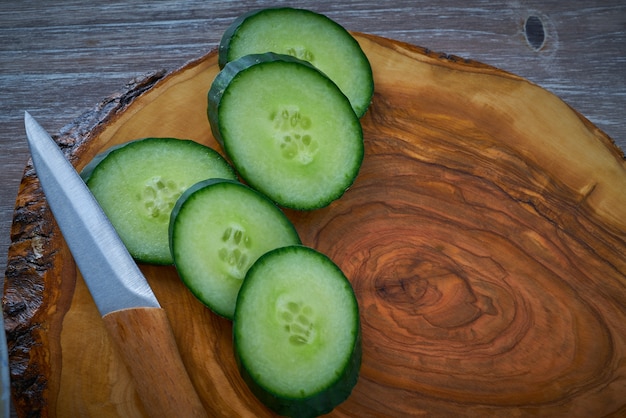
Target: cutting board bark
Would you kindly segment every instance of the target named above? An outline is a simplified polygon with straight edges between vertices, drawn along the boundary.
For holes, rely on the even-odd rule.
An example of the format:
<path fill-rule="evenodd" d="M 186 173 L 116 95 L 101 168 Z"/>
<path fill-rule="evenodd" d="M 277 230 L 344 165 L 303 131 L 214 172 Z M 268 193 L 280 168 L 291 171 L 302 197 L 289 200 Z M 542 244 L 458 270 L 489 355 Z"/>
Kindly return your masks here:
<path fill-rule="evenodd" d="M 479 63 L 364 34 L 355 34 L 372 63 L 376 88 L 371 107 L 362 120 L 366 153 L 357 181 L 342 198 L 326 208 L 310 212 L 286 211 L 305 243 L 329 255 L 350 278 L 358 298 L 363 332 L 363 361 L 360 378 L 350 398 L 332 412 L 332 416 L 510 416 L 521 414 L 544 416 L 616 416 L 626 414 L 626 166 L 624 156 L 611 139 L 557 97 L 519 77 Z M 128 372 L 108 338 L 99 314 L 49 211 L 30 163 L 26 168 L 16 204 L 3 300 L 5 323 L 9 345 L 13 400 L 19 416 L 65 417 L 72 416 L 141 417 L 144 413 Z M 151 135 L 193 139 L 221 150 L 212 136 L 206 116 L 206 93 L 218 70 L 215 51 L 171 73 L 159 72 L 131 82 L 123 93 L 112 96 L 62 130 L 55 138 L 78 170 L 108 146 Z M 182 285 L 174 268 L 140 265 L 169 317 L 183 358 L 207 409 L 216 416 L 272 416 L 250 393 L 238 375 L 232 351 L 231 324 L 203 307 Z"/>

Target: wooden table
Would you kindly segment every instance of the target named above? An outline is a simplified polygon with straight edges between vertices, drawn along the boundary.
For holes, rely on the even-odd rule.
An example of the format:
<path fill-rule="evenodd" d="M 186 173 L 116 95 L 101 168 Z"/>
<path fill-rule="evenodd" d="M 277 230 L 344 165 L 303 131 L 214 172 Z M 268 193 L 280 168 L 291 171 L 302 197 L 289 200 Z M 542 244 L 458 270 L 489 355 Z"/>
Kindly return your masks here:
<path fill-rule="evenodd" d="M 19 2 L 3 3 L 0 7 L 0 183 L 0 266 L 5 267 L 15 198 L 28 155 L 23 126 L 23 114 L 26 109 L 53 134 L 108 96 L 123 89 L 128 81 L 152 71 L 163 69 L 172 70 L 216 47 L 223 31 L 234 18 L 246 10 L 271 5 L 267 2 L 239 1 L 181 1 L 138 2 L 110 1 L 95 5 L 85 0 L 43 2 L 25 0 Z M 605 132 L 624 150 L 626 146 L 626 6 L 622 0 L 553 2 L 547 5 L 540 1 L 393 1 L 335 2 L 321 1 L 291 1 L 292 6 L 309 8 L 326 14 L 349 29 L 401 40 L 439 52 L 483 62 L 522 76 L 556 94 Z M 524 26 L 531 28 L 529 37 Z"/>

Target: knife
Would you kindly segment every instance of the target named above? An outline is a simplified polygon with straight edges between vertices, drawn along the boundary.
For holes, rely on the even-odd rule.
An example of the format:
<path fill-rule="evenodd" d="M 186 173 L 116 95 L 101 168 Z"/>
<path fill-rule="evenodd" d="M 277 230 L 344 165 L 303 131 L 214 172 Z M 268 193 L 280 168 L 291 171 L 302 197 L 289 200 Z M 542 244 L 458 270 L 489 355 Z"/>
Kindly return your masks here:
<path fill-rule="evenodd" d="M 185 368 L 168 319 L 144 276 L 130 255 L 110 222 L 84 182 L 49 134 L 35 120 L 29 113 L 25 111 L 25 128 L 34 167 L 51 210 L 102 317 L 106 328 L 135 382 L 138 394 L 148 415 L 156 417 L 207 417 L 206 412 Z"/>

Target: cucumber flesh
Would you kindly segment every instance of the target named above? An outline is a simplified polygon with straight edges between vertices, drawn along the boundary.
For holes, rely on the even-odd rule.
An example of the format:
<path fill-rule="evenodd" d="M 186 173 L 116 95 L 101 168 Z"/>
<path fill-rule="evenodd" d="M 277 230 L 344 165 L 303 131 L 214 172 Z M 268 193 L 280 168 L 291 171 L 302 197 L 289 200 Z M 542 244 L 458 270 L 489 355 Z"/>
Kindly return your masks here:
<path fill-rule="evenodd" d="M 294 416 L 315 416 L 329 412 L 349 396 L 358 379 L 361 357 L 361 343 L 358 304 L 351 285 L 339 268 L 326 256 L 306 246 L 289 246 L 273 250 L 264 255 L 249 269 L 238 296 L 233 325 L 234 349 L 240 373 L 255 395 L 270 408 L 281 415 Z"/>
<path fill-rule="evenodd" d="M 130 253 L 137 261 L 155 264 L 172 264 L 173 260 L 169 249 L 168 232 L 170 213 L 179 196 L 189 187 L 199 181 L 210 178 L 220 178 L 235 179 L 236 175 L 233 169 L 222 156 L 212 149 L 194 141 L 171 138 L 146 138 L 122 144 L 96 156 L 81 173 L 92 193 L 98 201 Z"/>
<path fill-rule="evenodd" d="M 356 178 L 364 155 L 363 136 L 360 121 L 351 109 L 349 101 L 331 80 L 310 64 L 290 56 L 267 53 L 258 55 L 248 55 L 227 64 L 214 81 L 208 93 L 208 115 L 213 133 L 242 178 L 250 185 L 283 207 L 302 210 L 311 210 L 326 206 L 343 194 Z"/>
<path fill-rule="evenodd" d="M 233 317 L 237 295 L 248 268 L 264 253 L 277 247 L 301 243 L 298 235 L 292 224 L 280 209 L 266 197 L 238 182 L 223 180 L 206 180 L 198 183 L 183 193 L 172 212 L 169 236 L 173 259 L 179 275 L 183 282 L 198 299 L 216 313 L 229 319 Z"/>
<path fill-rule="evenodd" d="M 229 26 L 222 37 L 219 48 L 219 64 L 222 68 L 229 62 L 246 55 L 270 52 L 291 55 L 309 62 L 318 68 L 335 82 L 349 99 L 356 114 L 360 117 L 366 112 L 372 98 L 374 87 L 371 65 L 358 43 L 345 28 L 326 16 L 308 10 L 283 7 L 255 10 L 242 15 Z"/>

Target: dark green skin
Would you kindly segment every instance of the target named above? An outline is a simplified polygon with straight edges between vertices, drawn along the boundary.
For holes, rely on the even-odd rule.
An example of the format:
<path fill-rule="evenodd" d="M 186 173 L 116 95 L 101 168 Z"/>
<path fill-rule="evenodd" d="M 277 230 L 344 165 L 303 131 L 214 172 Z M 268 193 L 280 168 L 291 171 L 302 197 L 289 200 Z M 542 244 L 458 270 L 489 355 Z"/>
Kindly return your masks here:
<path fill-rule="evenodd" d="M 81 178 L 92 190 L 94 186 L 94 182 L 98 182 L 98 176 L 111 170 L 106 168 L 109 161 L 114 160 L 119 155 L 128 152 L 137 154 L 140 151 L 147 148 L 162 147 L 169 147 L 175 144 L 178 149 L 185 149 L 189 152 L 199 156 L 205 155 L 211 158 L 217 158 L 223 165 L 224 173 L 227 178 L 236 178 L 236 173 L 233 167 L 220 155 L 213 149 L 205 145 L 195 141 L 187 139 L 180 139 L 169 137 L 147 137 L 128 141 L 114 146 L 98 154 L 88 163 L 80 173 Z M 167 250 L 163 247 L 161 253 L 144 252 L 136 247 L 130 245 L 129 250 L 135 259 L 141 262 L 158 265 L 168 265 L 172 264 L 172 260 L 165 256 Z M 122 194 L 119 199 L 129 200 L 129 196 Z M 101 202 L 106 209 L 107 206 L 106 202 Z M 124 225 L 114 225 L 118 228 Z M 153 165 L 157 171 L 159 167 Z"/>
<path fill-rule="evenodd" d="M 258 17 L 260 18 L 267 13 L 281 13 L 285 15 L 285 20 L 290 15 L 297 14 L 304 15 L 321 22 L 325 25 L 331 25 L 339 29 L 346 34 L 345 40 L 353 42 L 359 50 L 361 49 L 358 43 L 343 26 L 328 17 L 324 15 L 310 10 L 287 7 L 271 7 L 250 11 L 240 16 L 233 21 L 225 31 L 221 39 L 218 49 L 218 65 L 222 70 L 231 59 L 230 55 L 231 43 L 237 37 L 237 33 L 246 23 L 250 19 Z M 362 117 L 365 113 L 369 105 L 368 101 L 368 104 L 359 109 L 355 109 L 357 116 Z M 367 65 L 371 75 L 371 68 L 368 59 L 362 51 L 363 59 L 363 64 Z M 373 97 L 374 89 L 373 78 L 370 87 L 369 100 Z M 261 53 L 266 51 L 257 51 Z"/>
<path fill-rule="evenodd" d="M 81 178 L 87 183 L 89 179 L 98 165 L 112 153 L 116 151 L 134 143 L 146 140 L 154 141 L 155 140 L 165 140 L 176 139 L 177 141 L 188 142 L 193 142 L 204 147 L 207 146 L 200 144 L 195 141 L 186 139 L 179 139 L 166 137 L 160 138 L 146 137 L 148 138 L 141 138 L 122 143 L 111 147 L 104 151 L 98 154 L 86 165 L 80 173 Z M 232 173 L 235 174 L 235 170 L 231 168 Z"/>
<path fill-rule="evenodd" d="M 256 15 L 263 10 L 254 10 L 241 15 L 236 19 L 231 24 L 224 32 L 219 45 L 218 50 L 218 64 L 220 69 L 223 69 L 225 65 L 229 62 L 228 56 L 230 48 L 230 42 L 233 37 L 239 29 L 243 22 L 250 17 Z"/>
<path fill-rule="evenodd" d="M 233 21 L 223 34 L 218 49 L 218 64 L 221 70 L 230 60 L 229 56 L 230 50 L 230 45 L 231 41 L 244 23 L 250 18 L 259 14 L 263 14 L 267 12 L 279 12 L 283 11 L 291 13 L 302 13 L 311 15 L 318 18 L 327 20 L 330 24 L 340 27 L 345 30 L 345 29 L 331 19 L 321 14 L 305 9 L 296 9 L 288 7 L 277 7 L 273 8 L 264 8 L 256 10 L 253 10 L 241 15 Z"/>
<path fill-rule="evenodd" d="M 176 218 L 185 202 L 198 191 L 205 188 L 222 183 L 230 183 L 242 186 L 243 187 L 250 188 L 250 187 L 235 180 L 215 178 L 204 180 L 193 185 L 183 192 L 177 201 L 170 215 L 169 232 L 169 240 L 170 248 L 173 248 L 173 234 Z M 259 197 L 266 200 L 273 205 L 275 204 L 265 196 L 259 193 Z M 293 225 L 291 225 L 295 236 L 299 236 Z"/>
<path fill-rule="evenodd" d="M 258 188 L 254 178 L 249 177 L 235 161 L 228 144 L 222 136 L 219 116 L 221 101 L 233 80 L 246 71 L 252 69 L 258 65 L 272 65 L 278 63 L 284 63 L 302 66 L 321 75 L 327 82 L 335 84 L 326 75 L 310 63 L 290 55 L 267 52 L 267 53 L 247 55 L 230 62 L 221 70 L 215 78 L 208 92 L 208 101 L 207 114 L 213 136 L 221 146 L 240 176 L 249 185 L 267 195 L 267 191 Z M 297 209 L 307 210 L 316 209 L 327 205 L 341 196 L 349 186 L 343 189 L 336 189 L 334 195 L 329 195 L 321 202 L 303 207 L 289 202 L 281 202 L 281 206 Z M 364 157 L 364 148 L 361 148 L 358 158 L 361 162 Z M 363 129 L 359 123 L 357 129 Z M 349 99 L 344 96 L 346 101 Z"/>
<path fill-rule="evenodd" d="M 208 100 L 207 115 L 210 123 L 212 134 L 224 150 L 224 142 L 219 129 L 219 122 L 218 115 L 221 98 L 231 82 L 238 74 L 257 65 L 272 62 L 280 61 L 298 63 L 306 66 L 319 72 L 312 64 L 289 55 L 267 52 L 267 53 L 247 55 L 226 64 L 213 81 L 208 93 Z"/>
<path fill-rule="evenodd" d="M 142 140 L 143 139 L 139 139 L 113 146 L 105 151 L 98 154 L 87 164 L 81 172 L 80 175 L 83 181 L 87 183 L 93 172 L 100 162 L 104 160 L 108 155 L 117 150 L 120 149 L 133 142 Z"/>
<path fill-rule="evenodd" d="M 298 417 L 304 418 L 315 417 L 329 413 L 349 397 L 358 380 L 362 357 L 362 342 L 360 326 L 352 355 L 341 376 L 327 388 L 314 396 L 300 399 L 289 399 L 281 397 L 267 390 L 256 382 L 242 365 L 241 359 L 235 349 L 236 364 L 243 379 L 254 394 L 261 402 L 281 416 Z"/>

